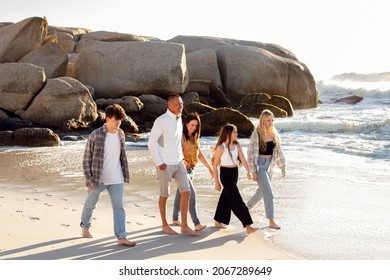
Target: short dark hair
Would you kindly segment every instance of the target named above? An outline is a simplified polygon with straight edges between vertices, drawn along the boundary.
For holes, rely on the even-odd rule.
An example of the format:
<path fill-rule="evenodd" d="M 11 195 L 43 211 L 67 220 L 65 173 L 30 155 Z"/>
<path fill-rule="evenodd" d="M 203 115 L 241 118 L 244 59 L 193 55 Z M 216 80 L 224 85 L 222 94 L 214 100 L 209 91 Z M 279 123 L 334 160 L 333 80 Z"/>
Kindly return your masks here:
<path fill-rule="evenodd" d="M 126 118 L 126 114 L 124 109 L 118 104 L 113 104 L 106 107 L 105 111 L 106 117 L 110 118 L 114 117 L 118 120 L 123 120 Z"/>
<path fill-rule="evenodd" d="M 180 96 L 180 95 L 175 93 L 171 93 L 167 98 L 167 100 L 168 102 L 175 98 L 179 98 Z"/>

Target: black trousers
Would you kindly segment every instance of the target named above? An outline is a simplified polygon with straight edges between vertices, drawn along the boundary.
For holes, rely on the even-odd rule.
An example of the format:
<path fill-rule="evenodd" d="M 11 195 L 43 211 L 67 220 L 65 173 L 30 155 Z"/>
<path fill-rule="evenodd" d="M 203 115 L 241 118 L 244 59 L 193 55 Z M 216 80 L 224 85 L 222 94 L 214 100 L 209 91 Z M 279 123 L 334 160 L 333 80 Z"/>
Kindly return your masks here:
<path fill-rule="evenodd" d="M 244 227 L 253 223 L 252 219 L 250 215 L 249 211 L 240 194 L 237 186 L 238 176 L 238 167 L 234 168 L 220 167 L 220 180 L 223 187 L 218 203 L 214 218 L 215 221 L 225 224 L 229 224 L 231 217 L 231 213 L 232 211 L 235 215 L 241 222 Z"/>

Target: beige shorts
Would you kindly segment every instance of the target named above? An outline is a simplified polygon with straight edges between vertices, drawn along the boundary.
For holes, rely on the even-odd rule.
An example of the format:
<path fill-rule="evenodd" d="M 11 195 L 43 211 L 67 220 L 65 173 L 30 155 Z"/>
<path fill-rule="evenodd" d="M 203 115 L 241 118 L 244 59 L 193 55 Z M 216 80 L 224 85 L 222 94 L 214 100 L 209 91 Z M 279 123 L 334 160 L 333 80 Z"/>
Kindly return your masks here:
<path fill-rule="evenodd" d="M 190 190 L 189 181 L 187 175 L 187 171 L 184 162 L 174 165 L 167 165 L 167 168 L 164 170 L 160 170 L 157 166 L 157 179 L 159 183 L 160 189 L 160 196 L 165 197 L 169 197 L 170 193 L 170 187 L 172 178 L 177 182 L 180 192 L 189 192 Z"/>

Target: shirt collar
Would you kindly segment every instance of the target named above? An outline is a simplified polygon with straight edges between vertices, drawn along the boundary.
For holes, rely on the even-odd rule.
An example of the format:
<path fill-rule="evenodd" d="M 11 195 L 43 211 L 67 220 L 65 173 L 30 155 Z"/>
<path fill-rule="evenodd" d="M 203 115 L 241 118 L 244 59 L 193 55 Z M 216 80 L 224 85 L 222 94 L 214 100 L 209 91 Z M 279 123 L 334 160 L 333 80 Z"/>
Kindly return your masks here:
<path fill-rule="evenodd" d="M 171 117 L 176 119 L 176 120 L 180 118 L 168 109 L 167 110 L 167 114 Z"/>

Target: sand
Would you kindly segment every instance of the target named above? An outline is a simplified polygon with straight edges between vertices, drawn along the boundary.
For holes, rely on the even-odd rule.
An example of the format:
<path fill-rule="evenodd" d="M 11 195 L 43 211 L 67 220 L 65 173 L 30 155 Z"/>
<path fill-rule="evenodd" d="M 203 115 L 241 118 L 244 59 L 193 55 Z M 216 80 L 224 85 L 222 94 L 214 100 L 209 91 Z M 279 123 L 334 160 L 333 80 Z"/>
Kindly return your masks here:
<path fill-rule="evenodd" d="M 84 145 L 79 143 L 52 148 L 4 149 L 0 151 L 0 217 L 2 224 L 0 235 L 0 259 L 7 260 L 175 260 L 294 260 L 300 258 L 278 248 L 265 239 L 261 230 L 248 236 L 235 216 L 227 229 L 217 229 L 213 223 L 214 202 L 218 196 L 200 205 L 209 209 L 200 209 L 201 222 L 208 226 L 198 237 L 181 234 L 170 236 L 162 232 L 157 203 L 158 194 L 152 161 L 148 152 L 145 148 L 126 147 L 131 173 L 131 184 L 126 184 L 125 201 L 128 239 L 138 242 L 136 246 L 132 248 L 117 245 L 113 230 L 112 211 L 107 192 L 103 193 L 93 216 L 92 239 L 81 238 L 80 216 L 87 190 L 84 184 L 81 165 L 81 159 Z M 168 213 L 171 213 L 172 195 L 168 201 Z M 198 192 L 198 198 L 202 201 L 202 194 Z"/>

